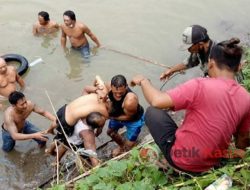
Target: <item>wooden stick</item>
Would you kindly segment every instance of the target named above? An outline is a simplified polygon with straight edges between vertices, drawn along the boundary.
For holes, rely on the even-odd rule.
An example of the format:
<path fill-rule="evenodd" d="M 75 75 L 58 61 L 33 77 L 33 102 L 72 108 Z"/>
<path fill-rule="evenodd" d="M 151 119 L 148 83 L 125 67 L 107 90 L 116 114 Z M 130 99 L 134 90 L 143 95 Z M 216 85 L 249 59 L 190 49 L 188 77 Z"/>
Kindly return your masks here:
<path fill-rule="evenodd" d="M 56 159 L 57 173 L 57 186 L 59 183 L 59 155 L 58 151 L 57 140 L 53 141 L 55 142 L 56 150 L 56 154 L 57 158 Z"/>

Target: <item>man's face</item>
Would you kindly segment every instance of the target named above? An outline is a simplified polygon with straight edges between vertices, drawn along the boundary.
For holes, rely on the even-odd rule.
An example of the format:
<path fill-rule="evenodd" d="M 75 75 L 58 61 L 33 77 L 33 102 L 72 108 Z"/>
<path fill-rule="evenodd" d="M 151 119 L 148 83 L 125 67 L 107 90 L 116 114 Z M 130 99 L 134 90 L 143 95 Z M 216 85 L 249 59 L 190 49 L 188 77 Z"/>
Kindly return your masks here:
<path fill-rule="evenodd" d="M 70 19 L 71 18 L 65 15 L 63 17 L 65 25 L 68 27 L 72 28 L 73 26 L 74 21 Z"/>
<path fill-rule="evenodd" d="M 7 71 L 7 65 L 4 59 L 0 58 L 0 74 L 5 74 Z"/>
<path fill-rule="evenodd" d="M 26 110 L 27 108 L 27 101 L 25 97 L 17 101 L 17 104 L 15 106 L 17 110 L 22 111 Z"/>
<path fill-rule="evenodd" d="M 47 23 L 42 16 L 39 15 L 38 18 L 38 22 L 39 20 L 40 25 L 46 25 Z"/>
<path fill-rule="evenodd" d="M 188 51 L 191 53 L 198 53 L 199 51 L 202 47 L 198 42 L 197 44 L 193 44 L 192 46 L 188 48 Z"/>
<path fill-rule="evenodd" d="M 118 88 L 112 85 L 111 88 L 111 90 L 113 94 L 114 99 L 118 101 L 121 100 L 121 99 L 126 92 L 127 91 L 127 87 L 125 86 L 118 87 Z"/>

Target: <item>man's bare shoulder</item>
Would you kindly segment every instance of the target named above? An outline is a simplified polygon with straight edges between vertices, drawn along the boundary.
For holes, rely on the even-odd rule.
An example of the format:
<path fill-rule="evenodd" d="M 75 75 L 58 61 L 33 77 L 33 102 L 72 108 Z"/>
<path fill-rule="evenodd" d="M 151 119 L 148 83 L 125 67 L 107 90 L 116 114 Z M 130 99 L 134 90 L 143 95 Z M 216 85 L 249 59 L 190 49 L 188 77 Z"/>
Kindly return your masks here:
<path fill-rule="evenodd" d="M 129 98 L 133 99 L 136 98 L 137 100 L 137 95 L 136 94 L 132 92 L 128 92 L 126 96 L 126 99 L 131 99 Z"/>
<path fill-rule="evenodd" d="M 4 118 L 3 124 L 4 122 L 4 127 L 6 130 L 10 129 L 8 128 L 12 126 L 8 124 L 14 122 L 14 120 L 15 116 L 14 111 L 12 106 L 11 106 L 7 108 L 4 113 L 4 116 L 3 120 Z"/>
<path fill-rule="evenodd" d="M 33 26 L 35 28 L 37 28 L 41 26 L 39 22 L 38 21 L 34 23 Z"/>
<path fill-rule="evenodd" d="M 66 25 L 64 23 L 59 25 L 62 30 L 65 30 L 66 29 Z"/>
<path fill-rule="evenodd" d="M 4 111 L 4 117 L 9 116 L 11 116 L 13 113 L 13 108 L 14 107 L 10 106 Z"/>
<path fill-rule="evenodd" d="M 59 27 L 59 24 L 55 21 L 51 20 L 53 21 L 50 21 L 50 26 L 53 27 Z"/>
<path fill-rule="evenodd" d="M 32 109 L 33 110 L 35 106 L 35 102 L 34 104 L 31 100 L 27 100 L 27 103 L 28 109 Z"/>
<path fill-rule="evenodd" d="M 14 110 L 12 106 L 9 106 L 4 112 L 4 119 L 5 127 L 8 127 L 8 125 L 5 125 L 10 122 L 14 122 L 15 118 L 15 114 Z"/>
<path fill-rule="evenodd" d="M 84 31 L 89 28 L 87 26 L 87 25 L 81 22 L 78 22 L 77 20 L 76 25 L 76 26 Z"/>
<path fill-rule="evenodd" d="M 136 94 L 132 92 L 131 92 L 127 93 L 127 94 L 124 100 L 124 106 L 128 107 L 127 106 L 137 105 L 139 102 L 138 103 L 138 98 Z"/>
<path fill-rule="evenodd" d="M 51 20 L 50 23 L 52 25 L 57 25 L 57 22 L 53 20 Z"/>

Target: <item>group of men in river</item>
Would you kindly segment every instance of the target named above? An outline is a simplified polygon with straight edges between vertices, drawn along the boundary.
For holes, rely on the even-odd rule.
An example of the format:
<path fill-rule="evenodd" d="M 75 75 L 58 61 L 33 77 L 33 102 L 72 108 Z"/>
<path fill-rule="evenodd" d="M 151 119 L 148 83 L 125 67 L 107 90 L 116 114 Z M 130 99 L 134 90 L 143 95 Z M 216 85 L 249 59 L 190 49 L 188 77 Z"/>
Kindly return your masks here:
<path fill-rule="evenodd" d="M 4 118 L 2 129 L 3 150 L 9 152 L 14 148 L 16 140 L 23 140 L 34 139 L 41 148 L 46 144 L 48 133 L 54 134 L 54 129 L 56 129 L 55 141 L 61 143 L 58 149 L 59 159 L 63 156 L 69 146 L 76 148 L 81 145 L 86 149 L 96 151 L 95 137 L 101 134 L 105 121 L 109 120 L 107 133 L 119 146 L 111 152 L 115 156 L 134 147 L 142 127 L 146 124 L 154 140 L 164 155 L 166 160 L 163 162 L 181 171 L 196 173 L 206 171 L 218 165 L 221 158 L 237 156 L 244 157 L 244 151 L 250 144 L 249 134 L 250 130 L 250 97 L 248 92 L 234 80 L 236 74 L 241 68 L 241 61 L 243 50 L 239 44 L 240 40 L 235 38 L 217 43 L 210 39 L 206 29 L 199 25 L 191 25 L 184 30 L 182 36 L 185 47 L 191 54 L 183 63 L 167 68 L 160 76 L 160 80 L 167 80 L 176 72 L 200 65 L 204 73 L 204 77 L 195 78 L 167 91 L 163 92 L 154 87 L 148 78 L 142 75 L 134 76 L 129 83 L 124 76 L 120 74 L 114 76 L 109 83 L 105 83 L 97 76 L 92 86 L 86 86 L 82 96 L 64 105 L 57 111 L 56 116 L 42 109 L 27 99 L 22 92 L 16 91 L 16 82 L 24 88 L 24 82 L 12 66 L 7 66 L 5 60 L 0 57 L 0 93 L 3 97 L 7 97 L 11 105 L 4 111 Z M 90 49 L 86 34 L 100 47 L 100 43 L 97 38 L 86 25 L 77 21 L 73 11 L 65 11 L 63 15 L 64 23 L 60 27 L 56 22 L 51 21 L 47 12 L 42 11 L 38 15 L 38 21 L 33 28 L 33 35 L 47 34 L 55 32 L 61 27 L 61 45 L 66 51 L 66 42 L 69 37 L 72 48 L 80 51 L 84 58 L 89 58 Z M 51 120 L 51 125 L 46 131 L 41 131 L 26 120 L 31 112 L 35 112 Z M 139 99 L 129 86 L 140 86 L 146 100 L 150 105 L 144 114 L 144 109 L 139 103 Z M 185 117 L 179 127 L 169 114 L 169 110 L 186 110 Z M 47 153 L 55 154 L 55 142 L 46 150 Z M 117 132 L 126 125 L 126 134 L 124 138 Z M 93 166 L 99 165 L 99 160 L 94 157 L 90 157 Z M 233 143 L 236 148 L 232 151 L 228 151 L 228 147 Z"/>

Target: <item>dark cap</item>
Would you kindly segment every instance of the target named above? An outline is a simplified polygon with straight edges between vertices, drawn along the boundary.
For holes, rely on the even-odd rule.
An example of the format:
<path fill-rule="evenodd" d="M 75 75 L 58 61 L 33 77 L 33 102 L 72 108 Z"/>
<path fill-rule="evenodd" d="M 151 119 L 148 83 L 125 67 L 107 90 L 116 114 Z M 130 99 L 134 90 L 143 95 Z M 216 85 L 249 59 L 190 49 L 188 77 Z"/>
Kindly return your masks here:
<path fill-rule="evenodd" d="M 207 30 L 203 27 L 199 25 L 193 25 L 188 27 L 184 30 L 184 31 L 182 35 L 182 39 L 184 44 L 182 48 L 182 49 L 186 49 L 195 44 L 199 42 L 201 42 L 207 39 L 209 39 L 209 37 L 207 33 Z"/>

